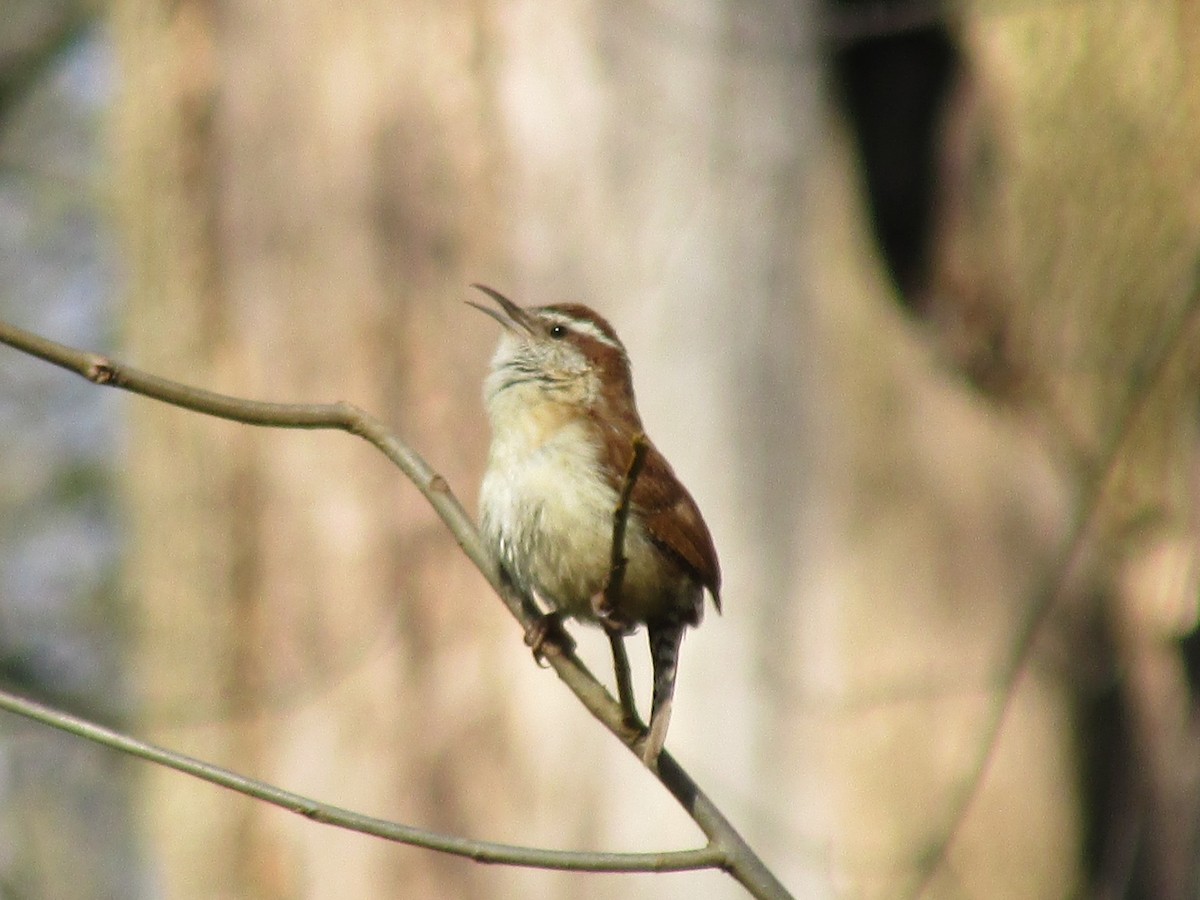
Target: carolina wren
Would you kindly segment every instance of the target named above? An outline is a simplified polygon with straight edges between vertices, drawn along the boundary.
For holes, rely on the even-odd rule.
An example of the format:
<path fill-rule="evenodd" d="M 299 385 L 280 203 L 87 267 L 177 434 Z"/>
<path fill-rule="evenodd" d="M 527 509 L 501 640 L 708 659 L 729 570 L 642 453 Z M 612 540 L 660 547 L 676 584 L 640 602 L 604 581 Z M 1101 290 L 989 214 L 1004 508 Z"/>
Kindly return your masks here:
<path fill-rule="evenodd" d="M 505 327 L 483 387 L 493 437 L 480 493 L 481 529 L 505 576 L 527 593 L 538 596 L 560 615 L 606 626 L 611 635 L 622 635 L 642 624 L 647 626 L 653 671 L 652 716 L 642 756 L 652 765 L 661 750 L 670 718 L 679 653 L 685 627 L 701 623 L 706 588 L 720 612 L 720 571 L 711 535 L 693 498 L 676 477 L 667 461 L 645 438 L 636 407 L 627 352 L 608 321 L 591 309 L 578 303 L 522 308 L 489 287 L 473 285 L 497 302 L 499 309 L 467 301 Z M 615 509 L 640 437 L 645 444 L 642 467 L 632 485 L 623 549 L 627 563 L 617 596 L 610 596 Z"/>

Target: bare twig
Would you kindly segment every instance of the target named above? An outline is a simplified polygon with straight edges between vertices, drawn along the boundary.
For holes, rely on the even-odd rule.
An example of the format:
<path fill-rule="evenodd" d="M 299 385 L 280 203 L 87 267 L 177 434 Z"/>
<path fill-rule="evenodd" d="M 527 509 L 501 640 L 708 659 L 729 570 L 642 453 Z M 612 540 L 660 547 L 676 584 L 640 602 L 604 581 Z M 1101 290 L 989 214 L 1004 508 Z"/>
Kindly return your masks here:
<path fill-rule="evenodd" d="M 632 457 L 624 477 L 617 504 L 614 510 L 609 574 L 603 590 L 603 602 L 607 610 L 617 610 L 628 563 L 624 550 L 626 533 L 633 491 L 645 462 L 647 447 L 645 434 L 639 431 L 631 441 Z M 632 684 L 630 665 L 624 642 L 624 628 L 619 624 L 610 624 L 602 619 L 612 649 L 615 679 L 619 701 L 631 725 L 641 730 L 642 724 L 638 715 Z"/>
<path fill-rule="evenodd" d="M 618 701 L 624 712 L 628 724 L 640 731 L 644 730 L 644 725 L 641 721 L 636 708 L 636 700 L 633 691 L 631 669 L 629 659 L 624 642 L 624 633 L 618 629 L 605 626 L 605 631 L 610 643 L 614 665 L 614 674 Z"/>
<path fill-rule="evenodd" d="M 311 820 L 405 844 L 426 848 L 487 863 L 590 872 L 673 872 L 716 867 L 722 865 L 723 853 L 713 846 L 693 850 L 656 853 L 608 853 L 574 852 L 532 848 L 448 836 L 365 815 L 316 801 L 188 756 L 141 741 L 111 729 L 0 690 L 0 708 L 145 760 L 150 761 L 279 807 Z"/>
<path fill-rule="evenodd" d="M 481 571 L 527 634 L 542 615 L 532 600 L 502 580 L 473 523 L 443 478 L 378 420 L 350 403 L 312 404 L 281 404 L 252 401 L 206 391 L 146 373 L 101 355 L 66 347 L 0 321 L 0 342 L 78 374 L 97 384 L 115 387 L 200 413 L 262 427 L 343 430 L 367 440 L 392 461 L 418 488 L 449 529 L 464 552 Z M 402 832 L 414 836 L 421 832 L 328 806 L 140 742 L 127 736 L 8 695 L 0 695 L 0 707 L 264 800 L 271 801 L 318 821 L 397 840 Z M 674 859 L 679 868 L 711 867 L 724 869 L 755 897 L 776 900 L 792 896 L 683 768 L 666 751 L 659 757 L 657 777 L 709 838 L 708 846 Z M 544 658 L 594 717 L 634 752 L 642 731 L 625 721 L 625 712 L 569 648 L 549 641 L 544 649 Z M 559 851 L 475 844 L 510 854 L 490 861 L 553 868 L 581 869 Z M 593 862 L 592 871 L 634 871 L 614 865 L 604 869 L 600 854 L 568 854 L 577 863 Z M 459 839 L 436 835 L 421 845 L 448 852 Z M 644 857 L 629 860 L 647 868 L 652 864 Z M 673 855 L 651 854 L 659 860 Z M 472 841 L 458 846 L 467 851 Z"/>
<path fill-rule="evenodd" d="M 604 592 L 610 608 L 614 608 L 621 592 L 628 562 L 624 552 L 625 538 L 630 511 L 632 494 L 645 462 L 647 447 L 645 434 L 640 432 L 633 437 L 631 444 L 633 455 L 624 477 L 621 491 L 613 515 L 613 533 L 611 545 L 610 572 Z"/>

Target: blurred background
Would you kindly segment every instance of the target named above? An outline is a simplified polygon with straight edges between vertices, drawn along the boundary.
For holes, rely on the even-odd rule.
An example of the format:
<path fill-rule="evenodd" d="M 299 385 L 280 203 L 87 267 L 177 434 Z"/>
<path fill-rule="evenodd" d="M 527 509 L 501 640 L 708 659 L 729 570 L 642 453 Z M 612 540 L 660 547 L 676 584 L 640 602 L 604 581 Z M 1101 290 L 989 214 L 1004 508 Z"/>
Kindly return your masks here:
<path fill-rule="evenodd" d="M 1200 762 L 1197 517 L 1200 488 L 1200 7 L 1195 3 L 874 0 L 399 3 L 309 0 L 4 0 L 0 24 L 0 315 L 18 325 L 211 390 L 278 401 L 350 400 L 381 416 L 437 468 L 472 510 L 488 436 L 479 392 L 497 327 L 462 304 L 478 280 L 529 304 L 578 299 L 605 313 L 628 344 L 645 424 L 703 508 L 723 560 L 725 609 L 686 640 L 669 746 L 797 896 L 840 898 L 1188 898 L 1200 891 Z M 518 630 L 412 487 L 367 445 L 340 434 L 258 431 L 102 390 L 11 350 L 0 351 L 0 684 L 164 745 L 363 813 L 472 837 L 568 849 L 653 850 L 696 846 L 703 836 L 665 793 L 528 654 Z M 343 833 L 5 715 L 0 718 L 0 896 L 19 898 L 731 898 L 744 896 L 725 875 L 580 875 L 487 867 Z M 574 629 L 591 669 L 609 676 L 604 637 Z M 635 642 L 635 682 L 649 684 L 642 641 Z"/>

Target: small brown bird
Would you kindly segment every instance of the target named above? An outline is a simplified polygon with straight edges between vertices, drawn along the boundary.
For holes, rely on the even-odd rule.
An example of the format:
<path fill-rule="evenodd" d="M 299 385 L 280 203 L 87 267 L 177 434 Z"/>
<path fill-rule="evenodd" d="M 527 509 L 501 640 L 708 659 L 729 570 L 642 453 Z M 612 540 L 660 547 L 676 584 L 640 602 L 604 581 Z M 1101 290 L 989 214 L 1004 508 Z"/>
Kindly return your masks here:
<path fill-rule="evenodd" d="M 499 309 L 470 302 L 505 327 L 483 388 L 493 439 L 480 494 L 481 530 L 507 578 L 527 593 L 536 595 L 562 615 L 604 625 L 613 636 L 647 625 L 654 676 L 650 725 L 642 755 L 653 765 L 662 748 L 670 718 L 679 653 L 685 627 L 701 622 L 706 588 L 720 612 L 720 570 L 711 535 L 694 500 L 653 445 L 646 441 L 635 401 L 627 352 L 608 321 L 579 303 L 522 308 L 491 288 L 473 285 L 497 302 Z M 627 563 L 617 596 L 609 596 L 615 512 L 639 439 L 645 442 L 642 468 L 633 482 L 623 548 Z"/>

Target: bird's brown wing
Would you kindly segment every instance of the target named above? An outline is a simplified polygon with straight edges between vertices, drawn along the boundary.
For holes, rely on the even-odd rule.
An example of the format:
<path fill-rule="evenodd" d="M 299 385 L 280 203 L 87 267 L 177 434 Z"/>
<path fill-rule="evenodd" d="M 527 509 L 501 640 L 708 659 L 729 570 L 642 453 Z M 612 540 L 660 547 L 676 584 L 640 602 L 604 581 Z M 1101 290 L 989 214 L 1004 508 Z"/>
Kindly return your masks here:
<path fill-rule="evenodd" d="M 719 612 L 720 608 L 720 569 L 711 534 L 693 498 L 676 476 L 668 462 L 652 443 L 646 440 L 646 455 L 640 475 L 634 485 L 631 501 L 652 540 L 691 572 L 712 595 Z M 632 444 L 619 471 L 626 472 L 633 455 Z"/>

